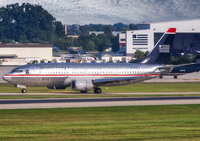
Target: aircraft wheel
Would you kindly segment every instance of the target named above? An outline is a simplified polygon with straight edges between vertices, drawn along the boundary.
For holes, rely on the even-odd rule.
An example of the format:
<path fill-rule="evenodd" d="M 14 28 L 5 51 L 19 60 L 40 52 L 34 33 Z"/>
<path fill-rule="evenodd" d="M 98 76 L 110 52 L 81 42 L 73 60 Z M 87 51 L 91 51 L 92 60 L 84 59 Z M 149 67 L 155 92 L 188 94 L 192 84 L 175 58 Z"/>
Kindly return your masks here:
<path fill-rule="evenodd" d="M 25 93 L 28 91 L 26 89 L 21 89 L 23 90 L 20 92 Z"/>
<path fill-rule="evenodd" d="M 95 88 L 94 91 L 94 93 L 100 94 L 102 92 L 101 88 Z"/>
<path fill-rule="evenodd" d="M 161 79 L 164 77 L 161 75 L 158 77 Z"/>
<path fill-rule="evenodd" d="M 79 91 L 82 93 L 87 93 L 87 91 Z"/>
<path fill-rule="evenodd" d="M 174 79 L 177 79 L 177 76 L 175 74 Z"/>

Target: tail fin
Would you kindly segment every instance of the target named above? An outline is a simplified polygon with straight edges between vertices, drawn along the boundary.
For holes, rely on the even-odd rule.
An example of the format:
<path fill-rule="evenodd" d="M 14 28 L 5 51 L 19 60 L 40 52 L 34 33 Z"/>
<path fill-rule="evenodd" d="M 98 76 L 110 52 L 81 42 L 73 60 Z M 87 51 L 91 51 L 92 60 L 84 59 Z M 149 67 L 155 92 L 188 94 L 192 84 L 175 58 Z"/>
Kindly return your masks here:
<path fill-rule="evenodd" d="M 176 30 L 176 28 L 169 28 L 168 31 L 163 34 L 159 41 L 155 44 L 154 48 L 146 57 L 132 61 L 131 63 L 135 63 L 150 64 L 164 64 L 168 62 L 169 60 L 171 50 L 171 46 L 172 46 Z"/>

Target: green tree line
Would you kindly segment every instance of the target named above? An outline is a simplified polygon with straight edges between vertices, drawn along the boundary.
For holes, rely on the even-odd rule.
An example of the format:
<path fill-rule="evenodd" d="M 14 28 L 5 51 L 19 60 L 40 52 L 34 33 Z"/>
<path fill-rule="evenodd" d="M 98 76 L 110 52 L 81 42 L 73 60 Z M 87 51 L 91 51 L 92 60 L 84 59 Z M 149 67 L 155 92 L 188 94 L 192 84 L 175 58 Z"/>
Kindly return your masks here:
<path fill-rule="evenodd" d="M 39 5 L 32 5 L 28 3 L 24 3 L 20 6 L 17 2 L 16 4 L 7 5 L 6 7 L 1 7 L 0 10 L 0 39 L 3 43 L 6 42 L 10 42 L 14 41 L 24 43 L 32 42 L 33 43 L 50 43 L 58 38 L 62 38 L 64 35 L 64 28 L 61 22 L 57 21 L 56 20 L 56 19 Z"/>
<path fill-rule="evenodd" d="M 135 24 L 126 25 L 119 23 L 112 25 L 105 25 L 99 24 L 97 25 L 93 24 L 80 26 L 78 25 L 74 25 L 68 26 L 68 33 L 73 35 L 76 33 L 80 38 L 69 38 L 65 35 L 64 30 L 64 26 L 61 22 L 56 20 L 47 10 L 43 9 L 41 5 L 33 5 L 28 3 L 24 3 L 20 5 L 16 3 L 12 4 L 0 8 L 0 42 L 5 43 L 12 43 L 16 42 L 23 43 L 53 43 L 53 45 L 58 47 L 63 50 L 67 50 L 67 47 L 74 46 L 80 46 L 84 49 L 88 51 L 95 51 L 93 50 L 104 51 L 107 47 L 112 47 L 113 51 L 115 52 L 119 50 L 119 36 L 112 36 L 112 31 L 122 31 L 131 29 L 136 28 Z M 89 35 L 89 31 L 104 31 L 104 33 L 97 35 L 93 34 Z"/>

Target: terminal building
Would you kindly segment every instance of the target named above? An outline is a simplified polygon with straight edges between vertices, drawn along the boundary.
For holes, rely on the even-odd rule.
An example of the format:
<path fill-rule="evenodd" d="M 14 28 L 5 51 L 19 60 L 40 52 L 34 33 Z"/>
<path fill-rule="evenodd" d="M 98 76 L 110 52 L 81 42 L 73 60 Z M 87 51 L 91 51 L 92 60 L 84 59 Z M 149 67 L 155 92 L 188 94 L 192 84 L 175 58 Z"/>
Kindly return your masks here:
<path fill-rule="evenodd" d="M 1 64 L 11 65 L 15 64 L 16 65 L 22 65 L 28 63 L 30 63 L 30 61 L 36 60 L 39 62 L 43 60 L 48 61 L 52 61 L 52 54 L 53 44 L 0 44 L 0 54 Z"/>
<path fill-rule="evenodd" d="M 137 26 L 137 30 L 127 31 L 124 33 L 120 33 L 119 38 L 120 50 L 119 52 L 123 53 L 126 55 L 132 55 L 137 51 L 135 50 L 140 50 L 144 52 L 148 51 L 150 52 L 154 47 L 154 46 L 158 41 L 163 34 L 164 33 L 170 28 L 177 28 L 176 32 L 173 45 L 172 48 L 172 53 L 173 55 L 184 54 L 194 54 L 197 52 L 195 51 L 200 51 L 200 19 L 196 19 L 194 20 L 176 21 L 164 22 L 156 23 L 152 23 L 146 24 L 148 23 L 138 24 Z"/>

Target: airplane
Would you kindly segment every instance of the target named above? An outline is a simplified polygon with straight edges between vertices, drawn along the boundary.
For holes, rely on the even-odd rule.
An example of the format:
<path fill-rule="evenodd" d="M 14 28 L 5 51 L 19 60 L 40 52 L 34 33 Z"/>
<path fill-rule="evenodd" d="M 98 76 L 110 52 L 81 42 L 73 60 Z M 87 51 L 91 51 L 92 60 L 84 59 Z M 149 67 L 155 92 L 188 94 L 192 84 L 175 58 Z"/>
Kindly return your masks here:
<path fill-rule="evenodd" d="M 157 77 L 164 75 L 169 74 L 175 66 L 171 65 L 166 65 L 142 63 L 123 63 L 115 64 L 111 63 L 89 64 L 83 63 L 85 64 L 67 63 L 44 63 L 39 64 L 32 64 L 21 66 L 15 68 L 10 72 L 4 75 L 3 79 L 19 88 L 22 88 L 22 93 L 27 93 L 26 86 L 45 86 L 50 89 L 65 89 L 66 87 L 70 87 L 74 90 L 79 91 L 82 93 L 86 93 L 94 89 L 94 93 L 100 94 L 102 91 L 100 86 L 116 86 L 137 83 Z M 143 62 L 151 62 L 155 60 L 155 51 L 163 44 L 167 44 L 174 36 L 177 28 L 169 28 L 167 32 L 165 32 L 152 51 L 146 58 Z"/>

